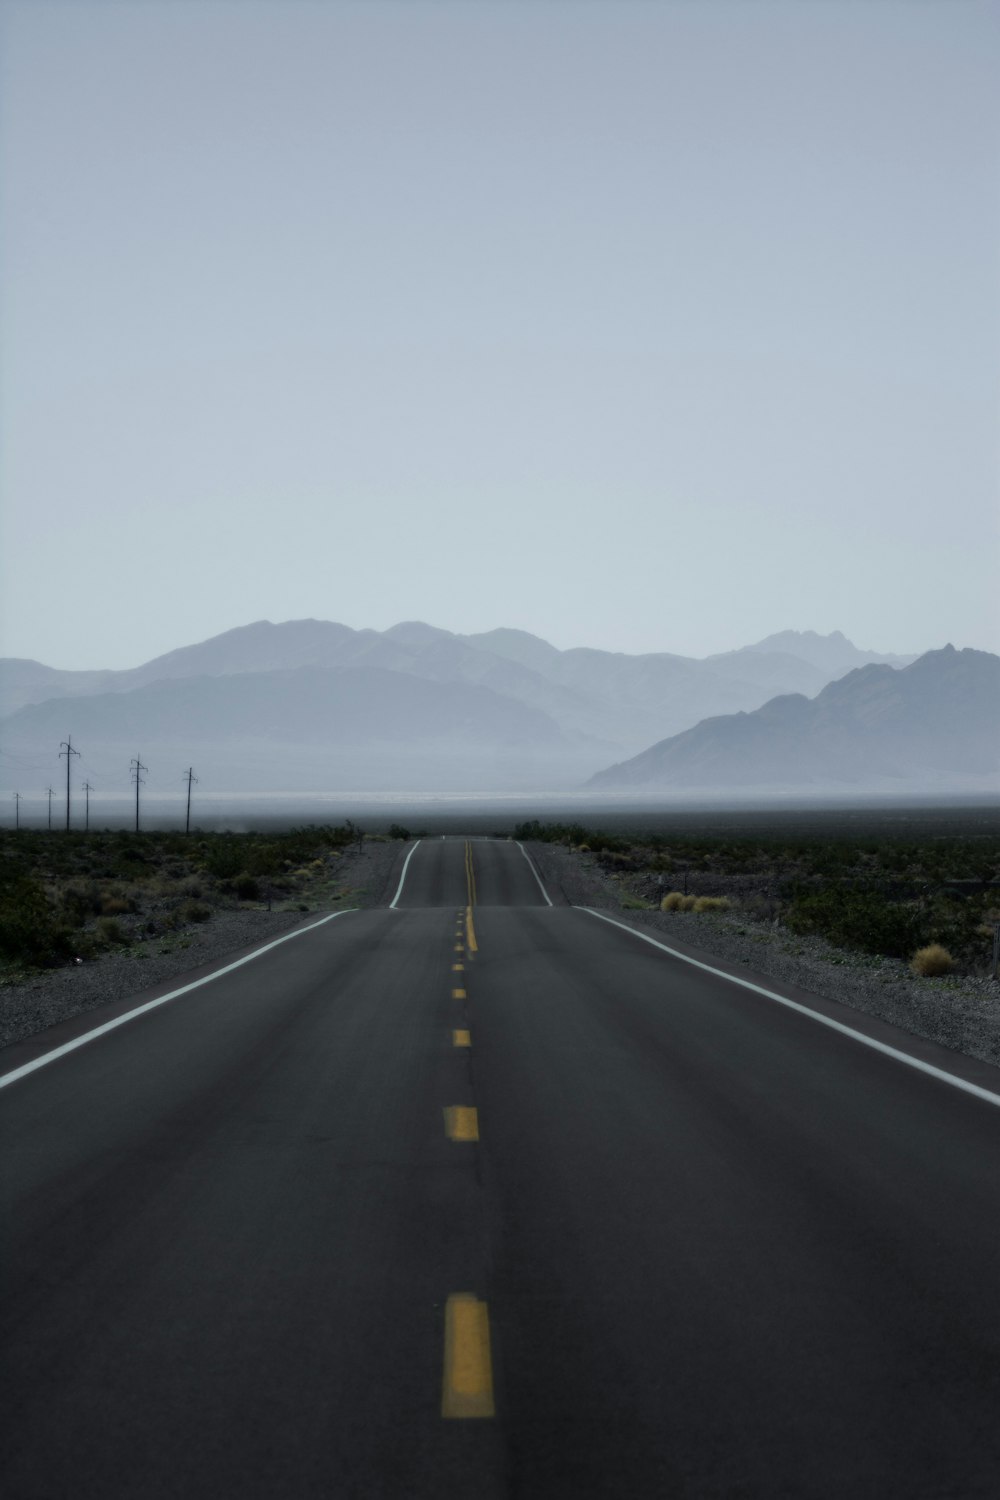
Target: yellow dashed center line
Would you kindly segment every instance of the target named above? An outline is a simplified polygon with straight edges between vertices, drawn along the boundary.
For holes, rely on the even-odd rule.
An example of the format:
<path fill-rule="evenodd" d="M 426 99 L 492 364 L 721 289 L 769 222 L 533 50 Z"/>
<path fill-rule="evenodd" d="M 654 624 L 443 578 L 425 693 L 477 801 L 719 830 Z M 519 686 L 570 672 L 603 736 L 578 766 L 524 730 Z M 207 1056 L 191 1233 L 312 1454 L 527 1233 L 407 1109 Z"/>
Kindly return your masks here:
<path fill-rule="evenodd" d="M 476 903 L 476 885 L 471 842 L 465 841 L 465 861 L 467 881 L 468 904 L 470 907 Z"/>
<path fill-rule="evenodd" d="M 465 1000 L 467 997 L 467 991 L 463 988 L 452 988 L 452 1000 Z"/>
<path fill-rule="evenodd" d="M 492 1418 L 495 1414 L 491 1360 L 488 1306 L 470 1293 L 458 1293 L 448 1297 L 445 1310 L 445 1341 L 441 1417 L 455 1419 Z"/>
<path fill-rule="evenodd" d="M 457 962 L 452 964 L 452 972 L 464 972 L 464 966 L 461 962 Z"/>
<path fill-rule="evenodd" d="M 478 1121 L 478 1113 L 475 1107 L 457 1105 L 445 1107 L 444 1112 L 446 1133 L 449 1139 L 458 1142 L 475 1142 L 479 1140 Z"/>
<path fill-rule="evenodd" d="M 453 1046 L 458 1047 L 471 1047 L 471 1034 L 469 1029 L 461 1028 L 452 1030 L 453 1042 Z"/>

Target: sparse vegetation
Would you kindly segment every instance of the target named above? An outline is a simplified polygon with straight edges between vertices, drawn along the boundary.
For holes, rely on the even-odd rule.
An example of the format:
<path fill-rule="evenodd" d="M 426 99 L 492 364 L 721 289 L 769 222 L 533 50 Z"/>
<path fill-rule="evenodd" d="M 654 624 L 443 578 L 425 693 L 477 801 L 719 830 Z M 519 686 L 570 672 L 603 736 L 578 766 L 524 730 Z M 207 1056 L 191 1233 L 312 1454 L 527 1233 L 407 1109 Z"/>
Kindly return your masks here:
<path fill-rule="evenodd" d="M 847 951 L 916 964 L 916 953 L 946 953 L 945 969 L 919 968 L 914 972 L 986 975 L 991 959 L 993 925 L 1000 917 L 1000 841 L 994 828 L 980 836 L 950 831 L 919 837 L 886 834 L 874 821 L 867 832 L 862 819 L 830 820 L 829 831 L 799 830 L 780 820 L 746 831 L 613 834 L 575 824 L 529 822 L 516 825 L 514 837 L 571 846 L 614 878 L 625 899 L 636 898 L 667 912 L 737 912 L 742 922 L 776 924 L 795 937 L 818 936 Z"/>
<path fill-rule="evenodd" d="M 29 970 L 96 958 L 103 952 L 124 947 L 139 955 L 147 942 L 156 939 L 184 947 L 183 929 L 209 921 L 217 910 L 266 901 L 280 910 L 304 910 L 336 902 L 344 893 L 336 875 L 336 855 L 359 836 L 356 828 L 315 827 L 268 835 L 223 833 L 185 835 L 169 832 L 6 831 L 0 834 L 0 978 L 14 983 Z"/>

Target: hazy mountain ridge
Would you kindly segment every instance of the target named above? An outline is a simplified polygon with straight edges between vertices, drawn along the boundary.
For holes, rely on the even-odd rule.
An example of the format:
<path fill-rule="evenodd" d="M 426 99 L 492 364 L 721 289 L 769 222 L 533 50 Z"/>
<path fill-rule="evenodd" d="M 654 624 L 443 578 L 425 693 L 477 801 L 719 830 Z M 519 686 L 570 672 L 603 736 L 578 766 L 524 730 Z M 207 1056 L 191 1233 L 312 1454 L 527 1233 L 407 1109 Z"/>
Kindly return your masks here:
<path fill-rule="evenodd" d="M 516 786 L 584 777 L 592 767 L 595 749 L 583 750 L 545 713 L 476 684 L 444 683 L 380 668 L 342 670 L 305 667 L 268 672 L 163 679 L 129 691 L 72 700 L 73 739 L 95 774 L 105 781 L 124 780 L 131 757 L 140 752 L 152 769 L 194 762 L 204 781 L 233 790 L 311 788 L 337 784 L 353 787 L 486 788 L 505 778 Z M 67 700 L 58 699 L 21 709 L 3 722 L 3 748 L 24 760 L 66 736 Z"/>
<path fill-rule="evenodd" d="M 156 681 L 202 675 L 217 676 L 293 669 L 310 665 L 341 671 L 366 665 L 433 679 L 481 684 L 554 715 L 567 730 L 607 742 L 609 747 L 635 751 L 708 715 L 757 707 L 777 691 L 817 692 L 831 676 L 793 652 L 749 648 L 702 660 L 669 653 L 630 655 L 580 647 L 563 651 L 526 632 L 506 628 L 464 637 L 420 622 L 403 622 L 386 631 L 356 630 L 330 621 L 304 620 L 277 624 L 261 620 L 122 671 L 66 672 L 28 661 L 0 661 L 0 718 L 51 698 L 130 691 Z"/>
<path fill-rule="evenodd" d="M 566 788 L 584 781 L 599 768 L 715 716 L 756 709 L 779 693 L 817 693 L 828 680 L 815 664 L 787 652 L 750 648 L 702 660 L 666 653 L 630 655 L 582 647 L 561 650 L 526 632 L 506 628 L 465 637 L 418 621 L 402 622 L 383 632 L 353 629 L 330 621 L 304 620 L 277 624 L 260 620 L 124 671 L 64 672 L 26 661 L 0 662 L 0 688 L 9 706 L 0 729 L 6 751 L 35 763 L 68 734 L 88 750 L 89 764 L 109 767 L 162 747 L 172 758 L 216 760 L 238 778 L 254 761 L 266 787 L 317 785 L 315 778 L 368 787 L 377 772 L 395 786 L 461 787 L 509 787 Z M 841 636 L 834 644 L 837 660 L 855 649 Z M 784 646 L 800 638 L 793 631 L 771 639 Z"/>
<path fill-rule="evenodd" d="M 870 663 L 827 685 L 813 700 L 797 694 L 777 696 L 754 712 L 709 718 L 683 733 L 661 741 L 630 760 L 597 773 L 588 784 L 595 789 L 652 788 L 773 789 L 860 786 L 871 784 L 958 785 L 970 777 L 985 783 L 1000 774 L 1000 656 L 949 646 L 921 656 L 904 668 Z"/>

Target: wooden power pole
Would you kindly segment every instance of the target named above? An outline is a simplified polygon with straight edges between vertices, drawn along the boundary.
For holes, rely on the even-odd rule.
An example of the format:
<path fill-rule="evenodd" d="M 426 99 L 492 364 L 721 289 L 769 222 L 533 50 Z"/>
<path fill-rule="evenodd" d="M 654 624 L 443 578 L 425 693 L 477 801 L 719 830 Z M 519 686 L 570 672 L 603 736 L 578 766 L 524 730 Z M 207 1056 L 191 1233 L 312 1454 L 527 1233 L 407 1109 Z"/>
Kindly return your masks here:
<path fill-rule="evenodd" d="M 59 754 L 61 759 L 64 755 L 67 759 L 66 778 L 66 818 L 65 825 L 67 832 L 70 828 L 70 817 L 71 781 L 70 774 L 72 757 L 81 755 L 79 751 L 73 749 L 70 736 L 66 742 L 62 742 Z"/>
<path fill-rule="evenodd" d="M 131 777 L 136 789 L 135 832 L 139 831 L 140 788 L 143 782 L 142 772 L 149 770 L 142 763 L 138 754 L 130 766 Z"/>
<path fill-rule="evenodd" d="M 191 793 L 192 783 L 197 783 L 198 779 L 193 772 L 193 766 L 185 773 L 187 781 L 187 793 L 186 816 L 185 832 L 189 835 L 190 829 Z"/>

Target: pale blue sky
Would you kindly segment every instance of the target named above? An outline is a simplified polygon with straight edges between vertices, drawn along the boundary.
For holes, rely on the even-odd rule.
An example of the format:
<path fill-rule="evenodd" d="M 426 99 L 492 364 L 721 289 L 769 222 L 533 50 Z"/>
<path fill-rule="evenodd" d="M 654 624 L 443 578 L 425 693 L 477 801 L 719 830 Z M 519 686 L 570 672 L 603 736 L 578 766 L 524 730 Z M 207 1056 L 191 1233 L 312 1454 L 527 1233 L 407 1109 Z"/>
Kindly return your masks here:
<path fill-rule="evenodd" d="M 707 654 L 785 627 L 843 630 L 864 647 L 910 652 L 953 642 L 1000 650 L 997 579 L 1000 478 L 1000 8 L 991 0 L 553 0 L 327 3 L 184 0 L 6 0 L 2 14 L 2 390 L 3 652 L 66 667 L 124 666 L 257 618 L 321 617 L 380 628 L 409 617 L 464 631 L 517 625 L 564 645 Z"/>

